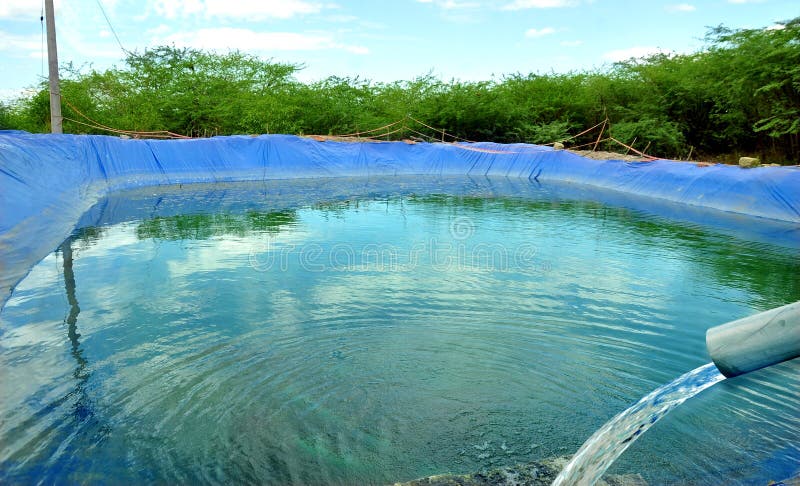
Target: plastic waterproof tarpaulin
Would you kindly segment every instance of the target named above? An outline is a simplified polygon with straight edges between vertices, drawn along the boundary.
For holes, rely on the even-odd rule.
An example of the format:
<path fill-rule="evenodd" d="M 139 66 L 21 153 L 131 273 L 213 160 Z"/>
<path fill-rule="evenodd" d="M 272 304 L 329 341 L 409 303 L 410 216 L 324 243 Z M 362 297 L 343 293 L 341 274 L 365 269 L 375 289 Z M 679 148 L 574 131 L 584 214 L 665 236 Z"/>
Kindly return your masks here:
<path fill-rule="evenodd" d="M 506 145 L 490 143 L 456 144 L 386 142 L 344 143 L 281 135 L 219 137 L 193 140 L 134 140 L 105 136 L 43 135 L 0 130 L 0 303 L 4 302 L 12 288 L 30 266 L 54 249 L 74 228 L 81 215 L 106 194 L 116 190 L 142 186 L 202 182 L 255 181 L 272 179 L 368 176 L 449 175 L 492 176 L 584 184 L 684 204 L 800 224 L 800 169 L 767 167 L 747 170 L 732 166 L 718 165 L 702 167 L 695 164 L 661 160 L 650 162 L 597 161 L 546 147 L 523 144 Z"/>

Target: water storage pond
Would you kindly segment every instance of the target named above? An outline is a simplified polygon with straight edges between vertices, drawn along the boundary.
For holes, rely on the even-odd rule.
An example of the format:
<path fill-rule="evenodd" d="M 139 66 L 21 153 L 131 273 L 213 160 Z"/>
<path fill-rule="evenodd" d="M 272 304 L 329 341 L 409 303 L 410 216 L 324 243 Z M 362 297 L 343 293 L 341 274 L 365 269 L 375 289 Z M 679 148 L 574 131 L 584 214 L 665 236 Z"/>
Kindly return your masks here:
<path fill-rule="evenodd" d="M 704 340 L 706 328 L 800 299 L 800 234 L 795 226 L 565 186 L 542 186 L 527 180 L 448 178 L 386 178 L 282 181 L 137 189 L 107 197 L 85 214 L 72 235 L 18 284 L 0 316 L 0 483 L 36 482 L 382 484 L 447 472 L 466 473 L 574 453 L 599 426 L 653 389 L 709 361 Z M 608 472 L 639 473 L 652 484 L 762 484 L 794 475 L 800 458 L 800 365 L 796 360 L 720 383 L 678 408 L 629 448 Z"/>

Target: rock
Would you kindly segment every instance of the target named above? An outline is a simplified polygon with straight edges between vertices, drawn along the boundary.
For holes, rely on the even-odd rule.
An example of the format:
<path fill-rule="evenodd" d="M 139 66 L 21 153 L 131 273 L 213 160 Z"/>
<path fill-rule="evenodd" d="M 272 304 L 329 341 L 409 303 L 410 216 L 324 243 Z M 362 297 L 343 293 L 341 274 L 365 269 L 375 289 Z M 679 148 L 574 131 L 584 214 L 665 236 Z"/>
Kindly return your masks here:
<path fill-rule="evenodd" d="M 758 158 L 750 157 L 740 157 L 739 162 L 739 166 L 743 168 L 751 168 L 760 166 L 760 161 Z"/>
<path fill-rule="evenodd" d="M 564 144 L 560 142 L 555 142 L 553 146 L 554 150 L 563 150 L 564 148 Z"/>

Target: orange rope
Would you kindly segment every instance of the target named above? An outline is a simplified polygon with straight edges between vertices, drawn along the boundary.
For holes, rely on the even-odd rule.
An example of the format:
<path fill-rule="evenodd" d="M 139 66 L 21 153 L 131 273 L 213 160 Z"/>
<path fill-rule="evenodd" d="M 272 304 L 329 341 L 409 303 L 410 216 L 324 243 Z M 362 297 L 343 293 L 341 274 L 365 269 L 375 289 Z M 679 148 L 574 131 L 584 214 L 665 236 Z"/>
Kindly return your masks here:
<path fill-rule="evenodd" d="M 569 150 L 573 150 L 591 145 L 594 145 L 599 142 L 594 141 L 583 144 L 569 147 Z M 610 139 L 610 137 L 609 137 L 599 140 L 600 143 L 611 140 Z"/>
<path fill-rule="evenodd" d="M 450 137 L 456 140 L 460 140 L 466 142 L 473 143 L 477 143 L 474 141 L 466 139 L 447 133 L 442 129 L 437 129 L 420 121 L 416 119 L 410 115 L 406 115 L 409 119 L 417 123 L 434 131 Z"/>
<path fill-rule="evenodd" d="M 653 160 L 657 160 L 658 158 L 649 155 L 639 151 L 612 137 L 609 137 L 609 139 L 630 150 L 640 155 L 640 156 L 648 158 Z"/>
<path fill-rule="evenodd" d="M 377 135 L 372 136 L 374 137 L 364 137 L 367 138 L 377 138 L 387 136 L 401 131 L 404 130 L 404 126 L 400 128 L 396 129 L 383 134 Z"/>
<path fill-rule="evenodd" d="M 418 131 L 410 128 L 406 129 L 413 133 L 414 133 L 424 138 L 430 139 L 434 142 L 438 142 L 438 139 L 435 138 L 431 136 Z"/>
<path fill-rule="evenodd" d="M 592 127 L 578 134 L 573 136 L 566 139 L 560 140 L 560 142 L 562 142 L 570 140 L 578 137 L 590 132 L 601 125 L 605 125 L 608 121 L 608 117 L 606 119 Z"/>
<path fill-rule="evenodd" d="M 602 123 L 602 127 L 599 134 L 598 135 L 597 140 L 594 145 L 591 151 L 595 151 L 600 142 L 600 138 L 601 139 L 607 125 L 608 119 L 607 117 Z"/>
<path fill-rule="evenodd" d="M 82 122 L 78 120 L 73 119 L 69 117 L 64 116 L 62 117 L 65 121 L 66 120 L 92 128 L 96 129 L 100 129 L 105 131 L 109 131 L 115 133 L 123 133 L 123 131 L 121 130 L 109 129 L 99 126 Z"/>
<path fill-rule="evenodd" d="M 648 158 L 652 160 L 657 160 L 658 158 L 637 150 L 630 146 L 612 137 L 607 137 L 595 142 L 591 142 L 584 144 L 576 146 L 570 147 L 569 150 L 574 150 L 591 145 L 608 141 L 612 141 L 626 148 L 643 157 Z"/>
<path fill-rule="evenodd" d="M 132 132 L 110 128 L 108 128 L 79 121 L 69 117 L 62 117 L 62 118 L 71 122 L 86 126 L 95 129 L 106 131 L 123 135 L 132 135 L 139 136 Z M 160 134 L 153 132 L 147 135 L 153 138 L 160 138 L 171 139 L 175 137 L 167 134 Z"/>
<path fill-rule="evenodd" d="M 97 129 L 100 129 L 115 133 L 139 136 L 151 136 L 155 138 L 178 138 L 189 139 L 190 137 L 164 130 L 158 131 L 137 131 L 117 129 L 100 123 L 84 114 L 62 96 L 61 98 L 67 106 L 68 106 L 77 114 L 95 125 L 79 122 L 71 118 L 67 118 L 68 120 L 87 126 Z"/>
<path fill-rule="evenodd" d="M 353 136 L 357 137 L 360 135 L 375 132 L 398 124 L 404 121 L 406 119 L 401 119 L 396 121 L 380 127 L 374 129 L 363 131 L 355 132 L 348 134 L 338 135 L 344 137 L 351 137 Z M 368 136 L 364 138 L 369 138 Z"/>
<path fill-rule="evenodd" d="M 588 129 L 587 129 L 580 133 L 575 135 L 555 142 L 551 142 L 543 145 L 548 146 L 553 145 L 556 143 L 562 143 L 569 140 L 576 138 L 588 133 L 607 122 L 608 118 L 605 119 L 605 120 Z M 573 148 L 575 147 L 570 147 Z"/>
<path fill-rule="evenodd" d="M 118 129 L 97 122 L 83 113 L 62 96 L 63 102 L 76 113 L 91 123 L 82 122 L 68 117 L 63 118 L 69 121 L 89 127 L 114 133 L 132 136 L 144 136 L 156 138 L 173 138 L 190 139 L 191 137 L 164 130 L 156 131 L 138 131 Z M 374 133 L 398 125 L 408 119 L 437 133 L 442 133 L 442 143 L 447 143 L 462 149 L 488 153 L 507 154 L 517 154 L 522 152 L 485 149 L 465 146 L 452 142 L 444 142 L 445 137 L 448 136 L 455 140 L 471 143 L 477 142 L 459 137 L 448 133 L 443 129 L 437 129 L 407 114 L 404 118 L 374 129 L 341 135 L 338 137 L 357 137 L 361 135 Z M 658 159 L 621 142 L 613 137 L 601 138 L 609 121 L 607 116 L 603 121 L 577 134 L 558 141 L 563 142 L 577 138 L 588 133 L 602 125 L 602 129 L 596 141 L 572 147 L 570 149 L 575 149 L 593 144 L 594 151 L 601 142 L 612 141 L 643 157 L 653 160 Z M 404 131 L 408 131 L 437 142 L 435 138 L 404 125 L 399 128 L 384 133 L 362 138 L 376 141 L 380 138 Z M 552 142 L 544 145 L 553 145 L 558 142 Z"/>
<path fill-rule="evenodd" d="M 473 143 L 477 142 L 459 137 L 448 133 L 443 129 L 437 129 L 409 115 L 404 118 L 375 129 L 357 132 L 338 136 L 343 138 L 358 136 L 364 134 L 372 133 L 398 125 L 407 119 L 442 135 L 442 143 L 449 144 L 461 149 L 487 153 L 506 154 L 534 153 L 539 151 L 511 151 L 487 149 L 467 146 L 453 142 L 443 141 L 446 136 L 458 141 Z M 612 137 L 602 137 L 609 122 L 608 116 L 603 121 L 577 134 L 559 141 L 562 142 L 574 139 L 591 132 L 599 127 L 602 127 L 596 140 L 588 143 L 570 147 L 571 150 L 592 145 L 594 151 L 601 142 L 612 141 L 645 158 L 652 160 L 657 160 L 657 158 L 636 149 Z M 380 138 L 400 132 L 407 131 L 438 143 L 439 139 L 404 125 L 398 128 L 385 133 L 364 138 L 376 141 Z M 552 145 L 556 142 L 543 145 Z"/>
<path fill-rule="evenodd" d="M 441 142 L 461 149 L 473 151 L 486 153 L 507 154 L 516 154 L 521 153 L 514 151 L 507 151 L 487 149 L 467 146 L 453 142 Z M 418 135 L 431 139 L 435 143 L 439 143 L 439 140 L 431 136 L 410 128 L 407 128 L 407 130 Z M 420 122 L 421 125 L 428 126 L 424 124 Z M 451 135 L 450 136 L 454 138 L 458 138 Z M 443 129 L 442 131 L 439 133 L 444 133 Z M 478 143 L 476 142 L 468 142 L 471 143 Z M 413 119 L 413 117 L 412 120 L 417 121 Z"/>

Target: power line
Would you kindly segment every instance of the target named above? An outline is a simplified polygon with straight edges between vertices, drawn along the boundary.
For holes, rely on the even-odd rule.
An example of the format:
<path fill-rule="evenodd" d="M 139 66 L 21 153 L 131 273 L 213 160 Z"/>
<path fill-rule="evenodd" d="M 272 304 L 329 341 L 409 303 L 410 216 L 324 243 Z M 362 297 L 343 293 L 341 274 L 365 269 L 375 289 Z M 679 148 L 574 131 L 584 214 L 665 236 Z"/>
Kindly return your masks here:
<path fill-rule="evenodd" d="M 130 53 L 126 50 L 120 40 L 113 26 L 110 21 L 109 17 L 108 17 L 104 8 L 101 0 L 95 0 L 102 13 L 121 50 L 127 55 Z"/>
<path fill-rule="evenodd" d="M 44 11 L 44 0 L 43 0 L 40 14 L 41 32 L 41 67 L 40 74 L 41 78 L 44 78 L 44 74 L 45 54 L 44 55 L 45 47 L 45 34 Z"/>

